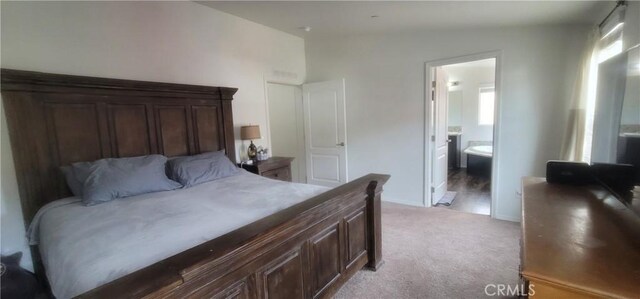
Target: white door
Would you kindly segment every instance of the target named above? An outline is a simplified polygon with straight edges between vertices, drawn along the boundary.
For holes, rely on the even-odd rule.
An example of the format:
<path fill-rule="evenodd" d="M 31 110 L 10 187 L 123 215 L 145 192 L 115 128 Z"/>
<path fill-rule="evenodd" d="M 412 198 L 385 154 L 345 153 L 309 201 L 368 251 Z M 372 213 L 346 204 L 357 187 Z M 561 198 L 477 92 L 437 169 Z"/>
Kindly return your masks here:
<path fill-rule="evenodd" d="M 271 148 L 271 155 L 276 156 L 293 157 L 291 168 L 292 181 L 299 183 L 306 183 L 305 178 L 306 177 L 305 164 L 306 159 L 305 154 L 302 100 L 302 92 L 299 86 L 286 85 L 273 83 L 267 83 L 267 94 L 269 125 L 269 132 Z"/>
<path fill-rule="evenodd" d="M 448 144 L 448 127 L 447 123 L 448 105 L 448 85 L 447 87 L 448 78 L 442 67 L 435 67 L 435 85 L 433 89 L 434 111 L 433 115 L 434 119 L 434 133 L 433 138 L 434 152 L 432 172 L 432 203 L 435 204 L 443 197 L 447 190 Z"/>
<path fill-rule="evenodd" d="M 303 99 L 306 154 L 307 183 L 332 187 L 347 183 L 346 125 L 345 102 L 345 86 L 344 79 L 340 80 L 303 84 Z"/>

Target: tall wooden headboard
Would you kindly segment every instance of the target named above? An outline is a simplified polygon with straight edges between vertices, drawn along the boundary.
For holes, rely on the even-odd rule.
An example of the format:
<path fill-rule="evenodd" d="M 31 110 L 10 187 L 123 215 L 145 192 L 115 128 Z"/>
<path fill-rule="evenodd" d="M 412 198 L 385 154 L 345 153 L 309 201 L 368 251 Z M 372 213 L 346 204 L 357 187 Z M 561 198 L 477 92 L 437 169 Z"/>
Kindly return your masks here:
<path fill-rule="evenodd" d="M 29 223 L 39 208 L 47 203 L 71 195 L 58 167 L 80 161 L 89 161 L 111 157 L 127 157 L 154 154 L 170 156 L 189 155 L 224 149 L 231 160 L 235 162 L 234 136 L 231 101 L 237 89 L 231 88 L 161 83 L 62 75 L 2 69 L 0 73 L 2 93 L 25 222 Z"/>

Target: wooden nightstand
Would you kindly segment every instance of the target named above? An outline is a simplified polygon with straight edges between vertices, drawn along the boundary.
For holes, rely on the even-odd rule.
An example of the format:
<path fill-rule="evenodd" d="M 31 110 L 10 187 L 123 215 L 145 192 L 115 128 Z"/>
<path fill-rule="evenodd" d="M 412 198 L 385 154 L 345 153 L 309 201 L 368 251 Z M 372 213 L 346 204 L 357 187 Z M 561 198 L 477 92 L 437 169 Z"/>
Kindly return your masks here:
<path fill-rule="evenodd" d="M 272 157 L 264 161 L 260 161 L 256 162 L 252 165 L 242 164 L 242 168 L 253 173 L 269 178 L 283 181 L 292 182 L 291 169 L 291 162 L 295 159 L 291 157 Z"/>

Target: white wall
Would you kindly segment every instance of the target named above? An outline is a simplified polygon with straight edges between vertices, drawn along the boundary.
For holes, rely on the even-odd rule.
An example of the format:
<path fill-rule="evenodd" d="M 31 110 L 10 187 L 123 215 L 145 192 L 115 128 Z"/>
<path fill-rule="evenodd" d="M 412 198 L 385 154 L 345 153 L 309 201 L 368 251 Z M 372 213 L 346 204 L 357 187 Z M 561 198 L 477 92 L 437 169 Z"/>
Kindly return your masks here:
<path fill-rule="evenodd" d="M 449 87 L 449 94 L 451 95 L 452 91 L 462 91 L 462 101 L 459 107 L 461 114 L 461 121 L 459 126 L 462 126 L 461 145 L 461 151 L 468 147 L 468 141 L 493 141 L 493 125 L 479 125 L 479 88 L 488 85 L 493 85 L 495 80 L 495 64 L 483 66 L 462 63 L 443 67 L 444 71 L 449 75 L 449 82 L 458 81 L 460 85 Z M 467 167 L 467 155 L 463 152 L 461 155 L 461 167 Z M 450 115 L 453 107 L 455 110 L 455 105 L 449 107 Z"/>
<path fill-rule="evenodd" d="M 502 102 L 499 116 L 501 125 L 498 148 L 501 155 L 498 167 L 500 178 L 497 187 L 496 218 L 520 220 L 520 200 L 516 193 L 520 188 L 521 177 L 527 175 L 544 176 L 545 161 L 559 158 L 560 147 L 568 110 L 568 100 L 577 67 L 577 57 L 586 39 L 586 27 L 539 26 L 535 27 L 460 30 L 310 39 L 306 40 L 307 78 L 309 82 L 346 77 L 347 122 L 349 145 L 349 172 L 353 178 L 372 172 L 388 173 L 392 176 L 385 188 L 384 199 L 416 205 L 423 205 L 424 159 L 424 120 L 425 62 L 435 60 L 495 50 L 502 50 Z"/>
<path fill-rule="evenodd" d="M 299 84 L 304 82 L 305 72 L 304 39 L 224 13 L 190 1 L 175 2 L 2 2 L 2 67 L 57 73 L 140 80 L 235 87 L 239 88 L 233 103 L 237 138 L 240 125 L 251 123 L 261 125 L 262 129 L 266 130 L 266 114 L 264 81 L 265 75 L 285 83 Z M 265 139 L 256 143 L 269 146 L 269 141 Z M 237 140 L 237 151 L 244 153 L 240 148 L 241 142 Z"/>
<path fill-rule="evenodd" d="M 235 87 L 239 88 L 233 103 L 237 152 L 247 152 L 239 140 L 239 126 L 250 123 L 259 125 L 266 131 L 265 77 L 275 78 L 284 83 L 299 84 L 305 81 L 305 64 L 304 41 L 300 38 L 236 17 L 190 1 L 176 2 L 11 2 L 1 1 L 1 67 L 8 68 L 67 74 L 165 82 Z M 22 222 L 7 136 L 3 130 L 2 139 L 2 253 L 24 247 Z M 269 140 L 265 138 L 255 143 L 270 147 Z"/>

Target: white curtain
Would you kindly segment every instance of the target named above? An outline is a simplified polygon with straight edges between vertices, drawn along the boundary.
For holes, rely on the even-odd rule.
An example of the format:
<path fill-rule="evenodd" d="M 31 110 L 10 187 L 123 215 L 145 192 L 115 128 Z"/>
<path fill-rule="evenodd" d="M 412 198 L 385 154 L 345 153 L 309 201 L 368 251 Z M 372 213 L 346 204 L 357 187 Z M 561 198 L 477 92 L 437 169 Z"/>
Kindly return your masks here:
<path fill-rule="evenodd" d="M 572 95 L 572 103 L 570 108 L 568 125 L 561 151 L 561 159 L 572 161 L 584 161 L 589 159 L 589 151 L 591 144 L 590 138 L 592 129 L 593 119 L 588 115 L 594 115 L 588 111 L 593 111 L 594 107 L 590 107 L 595 101 L 595 93 L 597 81 L 597 70 L 598 68 L 597 55 L 599 49 L 600 31 L 596 26 L 589 34 L 586 46 L 582 54 L 574 88 Z"/>

